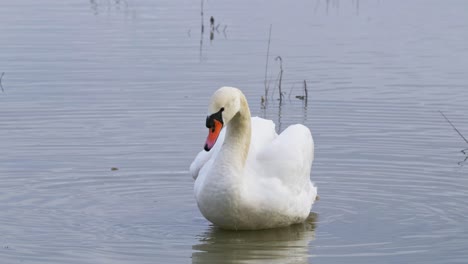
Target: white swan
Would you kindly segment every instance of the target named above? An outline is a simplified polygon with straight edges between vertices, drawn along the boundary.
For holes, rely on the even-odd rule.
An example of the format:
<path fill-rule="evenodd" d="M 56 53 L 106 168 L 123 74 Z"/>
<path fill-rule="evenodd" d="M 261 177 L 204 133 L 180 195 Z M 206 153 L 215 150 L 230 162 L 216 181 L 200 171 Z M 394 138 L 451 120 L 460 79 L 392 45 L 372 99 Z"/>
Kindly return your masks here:
<path fill-rule="evenodd" d="M 221 228 L 238 230 L 249 229 L 264 229 L 285 226 L 302 222 L 307 218 L 318 191 L 309 178 L 314 154 L 314 144 L 309 128 L 299 124 L 290 126 L 278 136 L 275 131 L 275 126 L 272 121 L 256 117 L 251 119 L 250 111 L 245 96 L 239 89 L 231 87 L 222 87 L 213 94 L 209 107 L 209 115 L 206 120 L 206 125 L 209 129 L 209 134 L 205 146 L 205 151 L 200 152 L 190 166 L 190 172 L 195 180 L 194 190 L 199 209 L 204 216 L 210 221 Z"/>

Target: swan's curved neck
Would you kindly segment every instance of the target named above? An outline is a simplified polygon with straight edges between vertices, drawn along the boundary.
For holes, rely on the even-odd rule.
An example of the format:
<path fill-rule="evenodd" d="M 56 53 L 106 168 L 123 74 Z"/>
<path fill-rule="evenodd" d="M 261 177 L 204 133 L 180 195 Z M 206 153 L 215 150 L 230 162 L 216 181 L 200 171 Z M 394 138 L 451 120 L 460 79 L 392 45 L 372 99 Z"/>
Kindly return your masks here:
<path fill-rule="evenodd" d="M 247 101 L 244 95 L 242 93 L 240 96 L 240 109 L 238 113 L 234 116 L 228 124 L 226 128 L 226 134 L 224 142 L 221 151 L 220 156 L 226 159 L 229 164 L 240 170 L 244 168 L 250 146 L 251 134 L 251 116 Z"/>

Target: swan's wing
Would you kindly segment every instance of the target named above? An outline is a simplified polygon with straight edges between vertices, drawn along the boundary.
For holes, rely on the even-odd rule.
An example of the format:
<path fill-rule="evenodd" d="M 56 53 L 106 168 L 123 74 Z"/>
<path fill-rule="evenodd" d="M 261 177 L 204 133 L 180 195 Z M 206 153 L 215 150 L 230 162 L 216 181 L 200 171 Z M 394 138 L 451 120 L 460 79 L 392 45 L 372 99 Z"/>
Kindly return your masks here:
<path fill-rule="evenodd" d="M 257 153 L 270 143 L 278 136 L 275 130 L 275 124 L 270 120 L 265 119 L 258 117 L 252 117 L 251 119 L 252 131 L 250 148 L 249 153 L 249 159 L 252 159 L 256 157 Z"/>
<path fill-rule="evenodd" d="M 218 138 L 215 144 L 211 150 L 207 152 L 203 150 L 198 153 L 198 154 L 193 161 L 190 166 L 189 171 L 194 180 L 196 180 L 202 169 L 202 168 L 211 166 L 213 160 L 217 155 L 224 141 L 225 135 L 225 129 L 222 129 Z"/>
<path fill-rule="evenodd" d="M 314 156 L 314 142 L 310 130 L 302 125 L 298 124 L 290 126 L 268 144 L 267 144 L 257 153 L 257 157 L 258 164 L 262 166 L 263 173 L 264 177 L 268 178 L 272 177 L 280 179 L 283 185 L 297 191 L 300 191 L 311 186 L 310 175 L 311 167 Z"/>

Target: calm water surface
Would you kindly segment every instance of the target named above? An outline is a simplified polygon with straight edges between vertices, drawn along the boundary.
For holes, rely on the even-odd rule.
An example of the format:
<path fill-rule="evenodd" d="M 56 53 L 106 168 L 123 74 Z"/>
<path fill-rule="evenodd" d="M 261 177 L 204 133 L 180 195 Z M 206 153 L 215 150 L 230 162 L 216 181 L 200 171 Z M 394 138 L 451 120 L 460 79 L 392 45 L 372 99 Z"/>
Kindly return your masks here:
<path fill-rule="evenodd" d="M 3 1 L 0 10 L 0 72 L 4 72 L 0 97 L 0 263 L 427 263 L 466 263 L 468 259 L 468 176 L 466 156 L 460 151 L 468 146 L 437 111 L 442 110 L 463 134 L 468 137 L 467 103 L 468 99 L 468 26 L 466 1 L 351 1 L 204 1 L 205 34 L 200 34 L 200 1 L 99 0 L 45 1 Z M 188 165 L 203 145 L 206 134 L 204 121 L 209 95 L 221 85 L 237 86 L 245 91 L 253 114 L 275 120 L 279 131 L 294 123 L 303 123 L 312 130 L 316 143 L 316 156 L 311 177 L 316 182 L 321 198 L 305 224 L 282 229 L 253 232 L 228 232 L 216 229 L 200 215 L 194 199 Z M 287 97 L 281 105 L 272 97 L 262 109 L 268 30 L 271 23 L 272 29 L 268 78 L 272 92 L 279 70 L 278 56 L 282 56 L 284 73 L 282 84 Z M 294 96 L 303 95 L 302 80 L 307 80 L 309 92 L 308 105 Z M 218 30 L 210 34 L 209 16 L 214 16 Z"/>

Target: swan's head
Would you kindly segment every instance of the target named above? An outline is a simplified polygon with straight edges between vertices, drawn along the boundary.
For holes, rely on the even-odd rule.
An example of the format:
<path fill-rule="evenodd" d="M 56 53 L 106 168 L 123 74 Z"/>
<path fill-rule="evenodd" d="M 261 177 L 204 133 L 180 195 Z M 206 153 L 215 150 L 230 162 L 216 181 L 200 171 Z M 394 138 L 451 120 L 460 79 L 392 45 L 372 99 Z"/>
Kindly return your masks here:
<path fill-rule="evenodd" d="M 223 87 L 219 89 L 212 95 L 209 107 L 209 113 L 206 119 L 206 127 L 210 130 L 204 148 L 207 152 L 214 146 L 222 128 L 228 124 L 232 119 L 239 111 L 241 106 L 241 97 L 242 93 L 239 89 L 231 87 Z"/>

